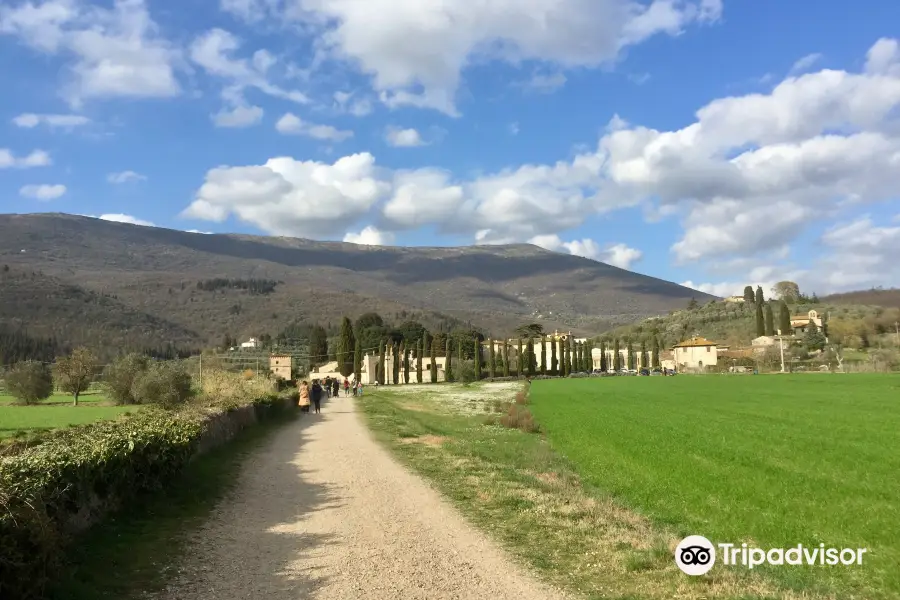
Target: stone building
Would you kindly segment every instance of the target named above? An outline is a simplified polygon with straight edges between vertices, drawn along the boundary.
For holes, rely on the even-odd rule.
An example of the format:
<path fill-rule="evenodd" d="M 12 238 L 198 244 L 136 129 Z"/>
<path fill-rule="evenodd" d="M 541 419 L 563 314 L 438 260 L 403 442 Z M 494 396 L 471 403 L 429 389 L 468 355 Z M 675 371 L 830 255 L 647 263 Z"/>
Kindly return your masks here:
<path fill-rule="evenodd" d="M 705 338 L 695 336 L 674 346 L 674 359 L 678 369 L 702 369 L 705 367 L 717 365 L 718 359 L 718 344 Z"/>
<path fill-rule="evenodd" d="M 272 354 L 269 358 L 269 367 L 270 371 L 275 377 L 279 377 L 285 380 L 291 380 L 293 375 L 293 357 L 285 354 Z"/>

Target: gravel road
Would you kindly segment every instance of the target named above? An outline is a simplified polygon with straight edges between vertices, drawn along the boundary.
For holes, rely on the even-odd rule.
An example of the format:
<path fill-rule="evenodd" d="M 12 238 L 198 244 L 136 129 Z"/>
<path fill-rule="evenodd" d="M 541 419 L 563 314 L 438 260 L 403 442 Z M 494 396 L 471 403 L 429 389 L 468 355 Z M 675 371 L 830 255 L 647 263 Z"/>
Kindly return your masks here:
<path fill-rule="evenodd" d="M 245 460 L 234 492 L 219 504 L 205 526 L 193 536 L 186 563 L 160 598 L 168 600 L 303 599 L 449 599 L 472 600 L 482 599 L 551 600 L 565 597 L 542 584 L 516 565 L 486 536 L 472 527 L 427 484 L 398 464 L 371 436 L 354 407 L 354 398 L 327 399 L 321 415 L 308 414 L 279 430 L 267 444 Z"/>

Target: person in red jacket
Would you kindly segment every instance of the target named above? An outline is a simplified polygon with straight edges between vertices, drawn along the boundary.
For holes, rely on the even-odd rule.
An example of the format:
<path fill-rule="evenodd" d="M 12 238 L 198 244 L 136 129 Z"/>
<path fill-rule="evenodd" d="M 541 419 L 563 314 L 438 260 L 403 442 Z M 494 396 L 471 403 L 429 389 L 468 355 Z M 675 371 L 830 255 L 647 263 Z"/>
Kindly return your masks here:
<path fill-rule="evenodd" d="M 345 377 L 343 384 L 345 395 L 345 396 L 349 396 L 350 392 L 350 384 L 349 379 Z"/>

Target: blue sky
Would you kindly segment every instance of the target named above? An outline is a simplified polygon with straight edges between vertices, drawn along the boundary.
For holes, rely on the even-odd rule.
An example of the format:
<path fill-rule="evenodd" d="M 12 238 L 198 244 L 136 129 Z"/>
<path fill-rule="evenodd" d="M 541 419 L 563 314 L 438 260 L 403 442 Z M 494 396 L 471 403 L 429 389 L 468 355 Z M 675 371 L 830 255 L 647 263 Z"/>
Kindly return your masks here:
<path fill-rule="evenodd" d="M 404 245 L 526 242 L 603 261 L 722 295 L 788 278 L 817 293 L 900 284 L 900 205 L 900 50 L 897 43 L 900 4 L 886 0 L 870 0 L 865 10 L 841 0 L 748 3 L 728 0 L 494 0 L 474 4 L 467 0 L 108 0 L 0 0 L 0 180 L 0 212 L 66 212 L 203 232 L 242 232 Z"/>

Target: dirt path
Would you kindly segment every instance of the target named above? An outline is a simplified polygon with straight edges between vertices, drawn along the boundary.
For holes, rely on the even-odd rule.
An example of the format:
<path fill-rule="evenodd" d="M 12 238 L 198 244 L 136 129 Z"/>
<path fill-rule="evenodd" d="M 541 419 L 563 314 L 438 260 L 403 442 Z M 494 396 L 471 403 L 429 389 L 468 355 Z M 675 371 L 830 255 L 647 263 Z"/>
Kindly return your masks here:
<path fill-rule="evenodd" d="M 236 491 L 218 506 L 209 522 L 196 535 L 187 563 L 161 598 L 168 600 L 301 599 L 482 599 L 550 600 L 564 597 L 541 584 L 510 562 L 497 546 L 465 522 L 432 488 L 398 464 L 375 442 L 355 411 L 353 398 L 327 400 L 321 415 L 305 415 L 295 423 L 281 429 L 270 442 L 245 461 Z"/>

